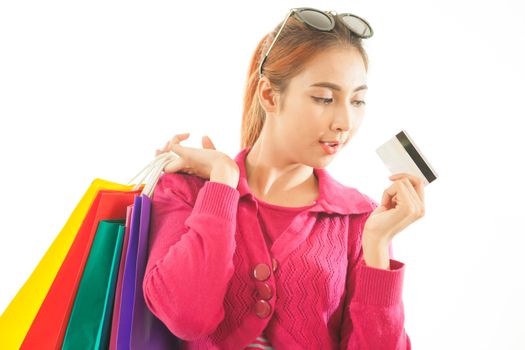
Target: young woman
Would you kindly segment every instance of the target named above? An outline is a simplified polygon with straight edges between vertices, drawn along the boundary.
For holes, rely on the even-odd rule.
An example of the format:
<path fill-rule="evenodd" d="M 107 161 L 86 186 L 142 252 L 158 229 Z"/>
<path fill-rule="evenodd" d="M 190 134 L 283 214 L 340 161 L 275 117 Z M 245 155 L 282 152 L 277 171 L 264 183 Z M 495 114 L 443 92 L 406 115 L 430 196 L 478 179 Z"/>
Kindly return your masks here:
<path fill-rule="evenodd" d="M 233 159 L 216 149 L 209 137 L 202 138 L 203 149 L 182 146 L 181 142 L 189 138 L 189 133 L 176 135 L 160 152 L 174 151 L 178 157 L 166 166 L 153 195 L 150 253 L 142 289 L 148 307 L 179 338 L 184 349 L 411 349 L 410 340 L 405 331 L 402 292 L 405 264 L 392 258 L 392 238 L 410 224 L 424 215 L 423 180 L 408 174 L 397 174 L 389 178 L 394 182 L 384 191 L 380 204 L 356 189 L 340 184 L 324 169 L 357 132 L 365 114 L 367 56 L 360 42 L 374 33 L 367 22 L 357 16 L 302 8 L 291 10 L 285 20 L 259 42 L 250 66 L 244 102 L 241 151 Z"/>

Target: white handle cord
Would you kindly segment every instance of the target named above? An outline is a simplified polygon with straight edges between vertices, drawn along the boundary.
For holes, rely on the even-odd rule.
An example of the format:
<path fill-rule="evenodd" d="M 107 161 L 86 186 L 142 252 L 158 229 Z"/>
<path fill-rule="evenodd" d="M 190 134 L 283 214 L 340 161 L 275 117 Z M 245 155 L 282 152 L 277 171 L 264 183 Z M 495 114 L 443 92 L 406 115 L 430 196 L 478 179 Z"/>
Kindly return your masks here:
<path fill-rule="evenodd" d="M 165 152 L 158 155 L 136 175 L 128 182 L 128 186 L 138 177 L 143 174 L 142 178 L 136 184 L 132 190 L 134 191 L 138 190 L 143 183 L 146 183 L 140 195 L 146 195 L 150 198 L 152 196 L 154 189 L 166 165 L 179 157 L 174 152 L 170 151 L 169 152 Z"/>

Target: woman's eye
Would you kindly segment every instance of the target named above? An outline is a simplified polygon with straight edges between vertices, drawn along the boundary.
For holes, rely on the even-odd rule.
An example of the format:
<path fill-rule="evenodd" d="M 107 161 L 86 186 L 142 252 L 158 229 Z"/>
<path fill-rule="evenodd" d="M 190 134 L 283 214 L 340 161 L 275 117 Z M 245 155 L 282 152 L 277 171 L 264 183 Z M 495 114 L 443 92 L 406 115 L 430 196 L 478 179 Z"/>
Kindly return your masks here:
<path fill-rule="evenodd" d="M 333 100 L 333 98 L 325 98 L 312 96 L 312 97 L 315 101 L 325 103 L 323 104 L 328 104 L 332 102 Z"/>
<path fill-rule="evenodd" d="M 351 102 L 353 103 L 353 104 L 358 107 L 366 104 L 367 103 L 363 100 L 356 100 Z"/>

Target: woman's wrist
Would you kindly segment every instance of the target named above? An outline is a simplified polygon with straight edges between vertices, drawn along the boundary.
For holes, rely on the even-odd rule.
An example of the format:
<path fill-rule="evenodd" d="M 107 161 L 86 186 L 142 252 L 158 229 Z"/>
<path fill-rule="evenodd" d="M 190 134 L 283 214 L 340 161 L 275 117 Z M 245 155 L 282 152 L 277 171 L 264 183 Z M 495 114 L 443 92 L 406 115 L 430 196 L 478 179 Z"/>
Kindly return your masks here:
<path fill-rule="evenodd" d="M 362 246 L 363 250 L 363 255 L 366 265 L 369 266 L 381 269 L 390 270 L 389 242 L 378 240 L 372 237 L 364 231 L 363 234 Z"/>
<path fill-rule="evenodd" d="M 240 174 L 239 169 L 236 163 L 231 161 L 231 159 L 227 159 L 223 161 L 216 162 L 212 168 L 210 175 L 210 181 L 222 183 L 230 186 L 236 189 L 238 183 Z"/>

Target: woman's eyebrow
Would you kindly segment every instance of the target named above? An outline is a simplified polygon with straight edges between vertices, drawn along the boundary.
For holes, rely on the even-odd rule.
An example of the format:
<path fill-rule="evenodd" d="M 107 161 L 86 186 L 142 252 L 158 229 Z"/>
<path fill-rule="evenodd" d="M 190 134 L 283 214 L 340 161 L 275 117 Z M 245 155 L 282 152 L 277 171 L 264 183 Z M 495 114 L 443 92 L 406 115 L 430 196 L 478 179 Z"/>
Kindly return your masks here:
<path fill-rule="evenodd" d="M 324 87 L 332 89 L 337 91 L 341 91 L 343 89 L 338 85 L 333 83 L 327 82 L 319 82 L 311 85 L 311 87 Z M 365 84 L 364 84 L 360 86 L 356 88 L 355 88 L 353 92 L 356 92 L 361 90 L 368 89 L 367 85 Z"/>

